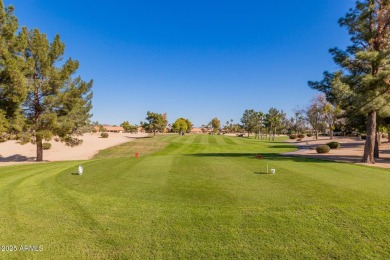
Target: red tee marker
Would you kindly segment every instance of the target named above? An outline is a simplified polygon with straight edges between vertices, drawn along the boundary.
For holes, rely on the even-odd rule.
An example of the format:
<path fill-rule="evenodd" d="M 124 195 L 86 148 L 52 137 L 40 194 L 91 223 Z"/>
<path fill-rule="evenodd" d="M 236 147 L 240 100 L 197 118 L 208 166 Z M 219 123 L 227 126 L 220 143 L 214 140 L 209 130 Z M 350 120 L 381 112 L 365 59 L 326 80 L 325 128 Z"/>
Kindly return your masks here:
<path fill-rule="evenodd" d="M 139 153 L 137 151 L 135 154 L 135 158 L 138 158 L 139 157 Z"/>

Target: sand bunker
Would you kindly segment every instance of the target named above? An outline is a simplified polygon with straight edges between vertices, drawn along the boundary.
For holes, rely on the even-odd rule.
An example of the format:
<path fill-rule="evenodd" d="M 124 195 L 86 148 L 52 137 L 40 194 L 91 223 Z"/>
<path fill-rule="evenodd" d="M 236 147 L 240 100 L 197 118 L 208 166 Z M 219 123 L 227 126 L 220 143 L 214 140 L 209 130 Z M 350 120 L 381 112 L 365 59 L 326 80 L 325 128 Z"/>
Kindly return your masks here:
<path fill-rule="evenodd" d="M 284 155 L 295 156 L 304 156 L 304 157 L 328 160 L 344 162 L 350 162 L 360 164 L 360 161 L 363 155 L 364 147 L 365 140 L 360 140 L 360 138 L 354 138 L 336 137 L 332 140 L 329 139 L 329 137 L 320 137 L 317 141 L 312 137 L 306 137 L 299 142 L 295 140 L 286 141 L 297 146 L 298 150 L 293 152 L 287 153 Z M 383 139 L 382 145 L 380 147 L 380 158 L 376 160 L 376 164 L 368 166 L 375 166 L 385 168 L 390 168 L 390 144 L 387 140 Z M 342 146 L 338 149 L 333 149 L 327 154 L 318 154 L 315 149 L 318 145 L 327 143 L 333 141 L 338 141 Z"/>
<path fill-rule="evenodd" d="M 43 155 L 44 161 L 56 161 L 79 160 L 87 160 L 94 156 L 98 151 L 127 142 L 143 137 L 147 136 L 148 134 L 109 133 L 109 138 L 101 138 L 99 133 L 88 134 L 89 133 L 79 138 L 83 139 L 83 144 L 72 148 L 60 142 L 51 141 L 52 146 L 50 150 L 44 150 Z M 0 143 L 0 166 L 5 166 L 14 164 L 34 162 L 36 158 L 36 146 L 30 143 L 21 146 L 17 141 L 9 141 L 4 143 Z"/>

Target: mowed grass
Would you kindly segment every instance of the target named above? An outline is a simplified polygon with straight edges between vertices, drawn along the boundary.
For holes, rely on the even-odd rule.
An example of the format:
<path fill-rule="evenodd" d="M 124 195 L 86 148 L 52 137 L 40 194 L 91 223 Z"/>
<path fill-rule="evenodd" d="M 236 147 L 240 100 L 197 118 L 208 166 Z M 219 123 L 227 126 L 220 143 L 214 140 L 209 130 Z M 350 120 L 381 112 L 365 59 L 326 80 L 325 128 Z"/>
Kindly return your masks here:
<path fill-rule="evenodd" d="M 199 259 L 219 258 L 223 259 L 244 258 L 361 258 L 386 259 L 390 258 L 390 174 L 389 170 L 347 164 L 283 156 L 278 154 L 295 149 L 282 141 L 272 142 L 235 137 L 200 135 L 163 135 L 156 138 L 145 138 L 103 151 L 94 160 L 79 162 L 62 162 L 4 167 L 0 168 L 0 224 L 0 245 L 43 245 L 43 252 L 0 252 L 0 258 L 50 258 L 55 259 L 88 258 L 168 259 L 172 258 Z M 74 175 L 80 162 L 84 167 L 84 175 Z M 277 170 L 275 175 L 265 174 L 267 165 Z M 137 160 L 133 155 L 136 151 L 141 155 Z M 254 157 L 258 153 L 262 154 L 262 160 Z"/>

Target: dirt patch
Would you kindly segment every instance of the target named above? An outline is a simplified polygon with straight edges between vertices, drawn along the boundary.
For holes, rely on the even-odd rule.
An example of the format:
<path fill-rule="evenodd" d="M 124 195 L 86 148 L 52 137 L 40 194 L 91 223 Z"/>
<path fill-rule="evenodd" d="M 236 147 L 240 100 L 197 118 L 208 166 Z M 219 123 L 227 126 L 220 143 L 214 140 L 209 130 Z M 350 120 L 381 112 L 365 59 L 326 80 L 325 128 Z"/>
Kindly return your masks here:
<path fill-rule="evenodd" d="M 361 140 L 360 138 L 355 138 L 351 137 L 347 138 L 343 137 L 336 137 L 332 140 L 329 139 L 329 137 L 321 137 L 317 140 L 312 137 L 306 137 L 300 141 L 292 140 L 286 141 L 297 146 L 299 150 L 292 152 L 287 153 L 284 155 L 293 156 L 300 156 L 319 159 L 335 161 L 346 162 L 361 164 L 360 161 L 363 155 L 365 140 Z M 380 167 L 385 168 L 390 168 L 390 143 L 386 140 L 381 140 L 383 141 L 380 147 L 380 158 L 376 159 L 376 163 L 374 165 L 362 164 L 364 165 Z M 327 154 L 318 154 L 315 149 L 318 145 L 325 144 L 332 141 L 336 141 L 340 143 L 341 147 L 337 149 L 333 149 Z"/>

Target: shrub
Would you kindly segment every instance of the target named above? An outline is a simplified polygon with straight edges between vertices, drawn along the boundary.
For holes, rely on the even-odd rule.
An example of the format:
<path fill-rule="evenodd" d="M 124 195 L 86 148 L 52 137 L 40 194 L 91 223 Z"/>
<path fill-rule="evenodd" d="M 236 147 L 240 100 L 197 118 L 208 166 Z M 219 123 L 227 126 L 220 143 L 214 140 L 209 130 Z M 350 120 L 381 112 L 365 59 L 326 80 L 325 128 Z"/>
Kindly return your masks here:
<path fill-rule="evenodd" d="M 312 137 L 314 135 L 310 133 L 309 134 L 308 132 L 307 137 Z"/>
<path fill-rule="evenodd" d="M 105 132 L 103 132 L 102 134 L 101 132 L 101 137 L 104 138 L 108 138 L 109 136 L 109 134 Z"/>
<path fill-rule="evenodd" d="M 98 131 L 96 129 L 92 129 L 92 133 L 96 133 Z"/>
<path fill-rule="evenodd" d="M 360 136 L 362 140 L 366 140 L 366 135 L 362 135 Z"/>
<path fill-rule="evenodd" d="M 304 138 L 304 134 L 298 134 L 297 137 L 301 139 Z"/>
<path fill-rule="evenodd" d="M 52 146 L 51 143 L 44 143 L 43 142 L 42 147 L 44 150 L 49 150 L 51 147 Z"/>
<path fill-rule="evenodd" d="M 330 149 L 338 149 L 340 147 L 340 143 L 333 141 L 334 142 L 330 142 L 326 144 L 326 145 L 330 147 Z"/>
<path fill-rule="evenodd" d="M 330 151 L 330 147 L 327 145 L 321 145 L 317 147 L 316 148 L 317 153 L 328 153 Z"/>
<path fill-rule="evenodd" d="M 288 137 L 291 139 L 296 139 L 296 135 L 294 134 L 292 134 Z"/>

